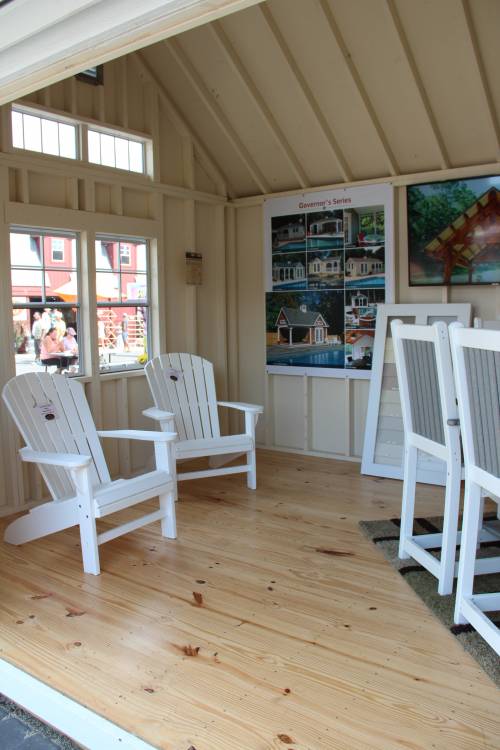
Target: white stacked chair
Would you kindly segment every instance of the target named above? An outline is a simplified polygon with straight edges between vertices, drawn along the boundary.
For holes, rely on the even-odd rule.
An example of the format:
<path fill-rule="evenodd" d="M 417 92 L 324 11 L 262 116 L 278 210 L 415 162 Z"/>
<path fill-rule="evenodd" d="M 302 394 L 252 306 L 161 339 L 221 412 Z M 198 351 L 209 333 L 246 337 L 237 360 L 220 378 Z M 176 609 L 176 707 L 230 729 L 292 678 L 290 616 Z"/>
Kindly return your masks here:
<path fill-rule="evenodd" d="M 478 536 L 482 520 L 482 493 L 488 493 L 498 504 L 500 495 L 500 331 L 465 329 L 454 323 L 450 330 L 452 352 L 462 433 L 465 469 L 465 485 L 464 510 L 455 613 L 456 624 L 470 623 L 500 655 L 500 631 L 485 612 L 500 610 L 500 593 L 474 594 L 474 576 L 477 571 L 476 557 Z M 497 571 L 500 557 L 489 559 L 490 572 Z"/>
<path fill-rule="evenodd" d="M 462 469 L 459 420 L 449 339 L 448 326 L 443 322 L 436 322 L 431 326 L 407 325 L 395 319 L 391 325 L 405 436 L 404 471 L 399 555 L 401 559 L 413 558 L 438 579 L 438 593 L 442 595 L 452 594 L 454 578 L 457 574 L 456 548 L 461 539 L 458 530 Z M 446 469 L 446 479 L 442 533 L 414 534 L 415 502 L 418 450 L 444 461 Z M 496 541 L 499 537 L 498 530 L 481 524 L 481 541 Z M 481 559 L 477 564 L 477 570 L 485 570 L 490 564 Z M 440 559 L 427 550 L 441 548 Z"/>
<path fill-rule="evenodd" d="M 134 430 L 97 431 L 81 384 L 74 379 L 46 373 L 28 373 L 12 378 L 3 388 L 3 399 L 26 444 L 20 451 L 21 460 L 37 463 L 53 500 L 35 508 L 9 525 L 5 532 L 5 541 L 18 545 L 79 524 L 84 572 L 96 575 L 100 573 L 98 545 L 160 519 L 162 535 L 172 539 L 176 537 L 175 498 L 175 466 L 171 447 L 176 437 L 175 433 Z M 128 479 L 111 480 L 99 438 L 118 438 L 155 442 L 156 470 Z M 159 498 L 160 509 L 98 534 L 95 520 L 155 497 Z"/>
<path fill-rule="evenodd" d="M 217 401 L 213 365 L 208 361 L 198 356 L 185 353 L 171 353 L 157 356 L 147 364 L 145 370 L 155 407 L 145 410 L 142 414 L 158 421 L 162 430 L 176 430 L 178 438 L 174 445 L 174 453 L 177 460 L 209 457 L 211 469 L 180 472 L 176 475 L 178 481 L 236 473 L 247 473 L 247 487 L 256 489 L 255 429 L 258 417 L 264 411 L 262 406 L 243 403 Z M 221 437 L 218 415 L 218 406 L 240 410 L 245 416 L 245 433 Z M 240 455 L 246 455 L 246 463 L 224 468 L 223 464 Z"/>

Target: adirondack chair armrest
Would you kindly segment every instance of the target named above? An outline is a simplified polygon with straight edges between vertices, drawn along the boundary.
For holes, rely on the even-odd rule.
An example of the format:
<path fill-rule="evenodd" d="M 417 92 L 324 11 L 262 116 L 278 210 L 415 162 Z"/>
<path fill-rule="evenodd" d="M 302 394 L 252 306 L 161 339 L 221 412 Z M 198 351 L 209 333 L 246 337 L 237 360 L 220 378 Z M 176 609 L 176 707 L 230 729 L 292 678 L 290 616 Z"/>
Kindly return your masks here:
<path fill-rule="evenodd" d="M 175 414 L 155 407 L 150 407 L 150 408 L 143 410 L 142 414 L 145 416 L 158 421 L 162 421 L 171 420 L 175 419 Z"/>
<path fill-rule="evenodd" d="M 237 402 L 233 402 L 217 401 L 218 405 L 224 407 L 233 408 L 241 411 L 259 414 L 263 413 L 264 409 L 263 406 L 259 405 L 244 403 Z"/>
<path fill-rule="evenodd" d="M 81 469 L 89 466 L 92 460 L 90 456 L 78 454 L 54 453 L 35 451 L 28 448 L 22 448 L 19 452 L 23 461 L 62 467 L 69 470 L 74 469 Z"/>
<path fill-rule="evenodd" d="M 110 431 L 98 431 L 99 437 L 108 438 L 129 439 L 134 440 L 156 442 L 171 442 L 176 440 L 177 434 L 173 432 L 150 431 L 142 430 L 112 430 Z"/>

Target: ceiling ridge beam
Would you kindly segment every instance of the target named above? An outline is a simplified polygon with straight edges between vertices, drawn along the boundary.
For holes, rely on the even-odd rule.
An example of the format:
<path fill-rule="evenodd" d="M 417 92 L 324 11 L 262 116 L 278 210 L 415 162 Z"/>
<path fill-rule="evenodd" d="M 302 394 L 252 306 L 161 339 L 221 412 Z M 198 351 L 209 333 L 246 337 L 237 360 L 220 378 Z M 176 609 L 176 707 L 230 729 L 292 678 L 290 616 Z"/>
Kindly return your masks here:
<path fill-rule="evenodd" d="M 353 180 L 353 175 L 342 152 L 341 148 L 330 127 L 328 122 L 319 105 L 310 87 L 300 69 L 288 46 L 280 29 L 267 5 L 259 5 L 258 8 L 264 18 L 290 69 L 293 75 L 321 129 L 328 143 L 340 170 L 343 178 L 347 182 Z"/>
<path fill-rule="evenodd" d="M 386 0 L 387 6 L 395 28 L 401 46 L 412 75 L 419 94 L 438 148 L 442 169 L 449 169 L 451 166 L 451 162 L 442 136 L 440 131 L 426 91 L 421 77 L 405 31 L 400 18 L 395 4 L 395 0 Z"/>
<path fill-rule="evenodd" d="M 269 192 L 270 186 L 268 182 L 227 117 L 210 92 L 191 62 L 181 48 L 177 40 L 173 39 L 164 40 L 164 45 L 168 48 L 200 98 L 227 138 L 230 142 L 256 184 L 263 194 Z"/>
<path fill-rule="evenodd" d="M 488 80 L 484 63 L 480 48 L 478 39 L 470 8 L 469 0 L 462 0 L 462 4 L 467 30 L 469 35 L 475 61 L 487 106 L 491 124 L 496 137 L 497 161 L 500 161 L 500 126 L 496 114 L 493 98 Z"/>
<path fill-rule="evenodd" d="M 318 3 L 323 12 L 333 36 L 342 54 L 344 61 L 356 88 L 361 98 L 367 113 L 377 134 L 379 140 L 384 152 L 389 168 L 390 175 L 396 176 L 400 174 L 400 170 L 395 157 L 389 144 L 379 120 L 350 53 L 339 29 L 327 0 L 318 0 Z"/>
<path fill-rule="evenodd" d="M 200 157 L 201 164 L 208 170 L 209 174 L 230 198 L 236 198 L 236 193 L 230 182 L 221 170 L 205 145 L 186 120 L 172 100 L 165 87 L 159 80 L 146 61 L 142 52 L 135 52 L 129 56 L 138 66 L 150 81 L 156 86 L 161 99 L 165 106 L 174 126 L 179 132 L 179 134 L 190 137 Z"/>
<path fill-rule="evenodd" d="M 270 129 L 278 145 L 285 156 L 301 187 L 309 187 L 311 183 L 278 123 L 242 62 L 219 21 L 215 21 L 209 26 L 232 67 L 246 87 L 266 124 Z"/>

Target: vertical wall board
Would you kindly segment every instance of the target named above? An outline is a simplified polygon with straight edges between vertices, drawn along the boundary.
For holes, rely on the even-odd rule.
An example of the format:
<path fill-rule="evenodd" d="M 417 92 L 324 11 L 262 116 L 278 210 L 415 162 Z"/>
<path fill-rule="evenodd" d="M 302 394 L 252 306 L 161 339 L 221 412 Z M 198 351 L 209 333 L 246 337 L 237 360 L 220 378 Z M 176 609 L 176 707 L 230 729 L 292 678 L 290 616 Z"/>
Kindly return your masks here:
<path fill-rule="evenodd" d="M 149 193 L 144 190 L 135 190 L 124 188 L 122 192 L 123 209 L 123 215 L 132 217 L 143 218 L 154 218 L 151 214 L 151 203 L 149 200 Z"/>
<path fill-rule="evenodd" d="M 305 414 L 303 392 L 303 377 L 271 375 L 274 407 L 274 433 L 276 446 L 287 448 L 304 449 L 304 434 Z"/>
<path fill-rule="evenodd" d="M 341 379 L 318 378 L 310 377 L 309 382 L 310 393 L 309 406 L 309 434 L 310 450 L 336 454 L 343 454 L 346 450 L 345 422 L 347 405 L 345 397 L 345 381 Z"/>
<path fill-rule="evenodd" d="M 172 198 L 166 198 L 164 212 L 164 234 L 165 272 L 166 312 L 167 350 L 174 352 L 184 350 L 185 314 L 184 295 L 185 291 L 185 256 L 186 246 L 184 235 L 183 201 Z M 163 248 L 159 248 L 160 253 Z"/>
<path fill-rule="evenodd" d="M 353 434 L 352 455 L 360 458 L 362 454 L 368 401 L 369 389 L 369 381 L 361 380 L 356 380 L 352 382 L 352 408 L 351 412 L 352 416 Z"/>
<path fill-rule="evenodd" d="M 194 168 L 195 174 L 195 185 L 197 190 L 199 190 L 211 193 L 217 193 L 217 187 L 215 183 L 207 173 L 204 168 L 196 158 L 196 154 L 195 156 Z"/>
<path fill-rule="evenodd" d="M 159 106 L 159 111 L 161 126 L 159 133 L 160 139 L 160 178 L 162 182 L 177 185 L 184 185 L 184 177 L 182 151 L 182 138 L 174 129 L 167 115 L 164 105 L 160 99 Z"/>
<path fill-rule="evenodd" d="M 142 410 L 148 406 L 152 401 L 149 392 L 149 388 L 145 377 L 129 377 L 127 381 L 128 409 L 128 421 L 131 429 L 156 429 L 156 426 L 148 419 L 149 425 L 145 426 Z M 154 461 L 154 444 L 148 442 L 130 441 L 130 451 L 131 455 L 130 464 L 130 469 L 132 473 L 137 472 L 146 467 L 153 467 Z"/>
<path fill-rule="evenodd" d="M 95 210 L 99 213 L 112 213 L 111 208 L 112 202 L 111 189 L 109 185 L 99 182 L 95 182 Z"/>
<path fill-rule="evenodd" d="M 116 388 L 116 380 L 101 380 L 102 423 L 102 429 L 118 429 L 118 416 L 117 405 L 115 396 Z M 118 440 L 104 439 L 102 444 L 109 470 L 112 477 L 118 476 L 120 472 L 119 451 Z"/>

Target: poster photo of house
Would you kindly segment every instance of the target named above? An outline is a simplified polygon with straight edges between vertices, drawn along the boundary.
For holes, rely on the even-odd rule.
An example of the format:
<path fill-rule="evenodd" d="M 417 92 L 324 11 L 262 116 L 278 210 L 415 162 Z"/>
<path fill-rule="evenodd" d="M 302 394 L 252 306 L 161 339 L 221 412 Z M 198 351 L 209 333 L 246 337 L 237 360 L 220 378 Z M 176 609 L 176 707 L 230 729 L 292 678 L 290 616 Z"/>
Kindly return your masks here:
<path fill-rule="evenodd" d="M 347 289 L 345 295 L 345 325 L 346 329 L 375 329 L 377 306 L 385 301 L 385 293 L 384 289 L 372 289 L 358 288 L 356 289 Z"/>
<path fill-rule="evenodd" d="M 345 253 L 345 285 L 346 289 L 355 288 L 385 288 L 385 250 L 384 245 L 376 245 L 370 246 L 366 246 L 346 248 Z"/>
<path fill-rule="evenodd" d="M 345 335 L 345 365 L 346 369 L 371 369 L 373 354 L 373 350 L 375 330 L 346 330 Z"/>
<path fill-rule="evenodd" d="M 272 264 L 272 286 L 273 290 L 299 289 L 306 289 L 308 285 L 308 263 L 306 253 L 290 253 L 273 255 Z"/>
<path fill-rule="evenodd" d="M 302 213 L 275 217 L 271 219 L 272 251 L 273 255 L 277 254 L 292 253 L 306 250 L 306 215 Z"/>
<path fill-rule="evenodd" d="M 266 325 L 267 365 L 344 368 L 344 290 L 332 291 L 274 292 L 266 293 Z"/>
<path fill-rule="evenodd" d="M 344 248 L 343 210 L 327 210 L 319 212 L 311 212 L 307 214 L 307 251 L 338 248 Z"/>
<path fill-rule="evenodd" d="M 319 251 L 308 251 L 307 256 L 308 282 L 308 289 L 344 288 L 344 250 L 342 249 Z"/>
<path fill-rule="evenodd" d="M 407 207 L 409 262 L 409 282 L 411 286 L 486 284 L 500 284 L 500 175 L 447 181 L 407 186 Z"/>

